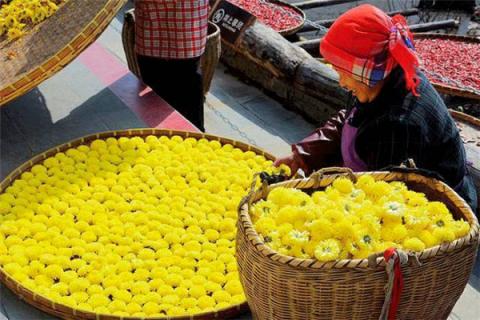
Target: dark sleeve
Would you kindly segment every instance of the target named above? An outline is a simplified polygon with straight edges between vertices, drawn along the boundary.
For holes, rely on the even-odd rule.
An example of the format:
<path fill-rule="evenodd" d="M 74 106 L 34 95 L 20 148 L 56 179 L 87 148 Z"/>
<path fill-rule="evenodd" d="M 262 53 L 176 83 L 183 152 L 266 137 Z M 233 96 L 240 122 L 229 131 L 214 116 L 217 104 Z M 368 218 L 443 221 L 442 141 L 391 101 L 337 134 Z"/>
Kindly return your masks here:
<path fill-rule="evenodd" d="M 301 165 L 302 169 L 308 173 L 312 171 L 317 170 L 323 167 L 332 166 L 341 164 L 341 133 L 346 115 L 346 110 L 341 110 L 338 114 L 328 120 L 325 125 L 317 129 L 301 141 L 291 146 L 295 157 Z"/>
<path fill-rule="evenodd" d="M 362 133 L 358 135 L 356 143 L 356 149 L 361 159 L 366 163 L 369 170 L 376 170 L 384 168 L 391 165 L 399 165 L 406 160 L 410 158 L 414 160 L 417 166 L 421 166 L 423 162 L 425 147 L 425 136 L 421 127 L 417 123 L 412 123 L 405 119 L 390 119 L 386 118 L 376 120 L 374 124 L 365 129 Z"/>

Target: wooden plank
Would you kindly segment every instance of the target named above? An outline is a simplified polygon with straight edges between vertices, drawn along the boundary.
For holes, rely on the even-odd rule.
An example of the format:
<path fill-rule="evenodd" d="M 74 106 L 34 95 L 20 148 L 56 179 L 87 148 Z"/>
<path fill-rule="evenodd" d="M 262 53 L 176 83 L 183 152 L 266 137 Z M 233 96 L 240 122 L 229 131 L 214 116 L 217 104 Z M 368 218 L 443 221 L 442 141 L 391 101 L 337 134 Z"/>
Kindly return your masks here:
<path fill-rule="evenodd" d="M 453 19 L 449 19 L 449 20 L 436 21 L 432 22 L 419 24 L 415 24 L 410 26 L 410 30 L 413 32 L 422 32 L 436 30 L 441 29 L 454 28 L 458 27 L 459 23 L 458 21 Z"/>
<path fill-rule="evenodd" d="M 451 19 L 450 20 L 446 20 L 427 23 L 417 24 L 410 25 L 410 30 L 413 32 L 418 32 L 429 31 L 439 29 L 450 28 L 458 26 L 458 21 Z M 302 41 L 294 42 L 295 45 L 297 45 L 308 52 L 315 56 L 319 56 L 319 51 L 318 49 L 320 44 L 321 38 L 317 39 L 314 39 Z"/>
<path fill-rule="evenodd" d="M 327 6 L 346 3 L 352 2 L 356 2 L 356 0 L 311 0 L 307 1 L 294 3 L 292 4 L 294 5 L 300 9 L 304 10 L 309 9 Z"/>
<path fill-rule="evenodd" d="M 391 11 L 387 12 L 387 15 L 392 16 L 399 14 L 405 17 L 410 16 L 417 15 L 419 11 L 418 9 L 414 8 L 409 8 L 411 9 L 401 10 Z M 314 21 L 314 23 L 328 28 L 329 27 L 334 23 L 336 19 L 326 19 L 322 20 Z M 304 26 L 299 32 L 308 32 L 317 30 L 318 29 L 311 25 L 307 22 Z"/>

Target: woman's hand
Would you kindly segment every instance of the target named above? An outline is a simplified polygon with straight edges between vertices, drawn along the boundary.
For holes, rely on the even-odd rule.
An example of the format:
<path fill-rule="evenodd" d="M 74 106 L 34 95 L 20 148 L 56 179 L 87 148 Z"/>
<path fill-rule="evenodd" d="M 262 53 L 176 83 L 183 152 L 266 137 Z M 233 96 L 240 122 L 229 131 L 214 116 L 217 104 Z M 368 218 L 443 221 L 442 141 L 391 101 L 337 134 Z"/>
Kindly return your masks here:
<path fill-rule="evenodd" d="M 281 158 L 277 159 L 274 163 L 274 166 L 278 166 L 277 167 L 283 164 L 284 164 L 290 167 L 291 171 L 291 176 L 295 175 L 297 171 L 300 167 L 300 165 L 296 160 L 294 155 L 292 152 L 292 154 L 286 157 Z"/>

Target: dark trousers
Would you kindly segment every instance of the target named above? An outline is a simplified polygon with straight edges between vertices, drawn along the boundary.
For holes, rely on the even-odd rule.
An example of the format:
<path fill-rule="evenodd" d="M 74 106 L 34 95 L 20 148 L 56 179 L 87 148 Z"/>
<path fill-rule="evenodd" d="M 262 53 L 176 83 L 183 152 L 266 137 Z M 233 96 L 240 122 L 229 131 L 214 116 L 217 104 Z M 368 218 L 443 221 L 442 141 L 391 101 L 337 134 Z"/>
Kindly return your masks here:
<path fill-rule="evenodd" d="M 145 84 L 152 88 L 152 90 L 179 112 L 201 131 L 204 132 L 204 101 L 202 77 L 199 66 L 200 58 L 184 59 L 163 59 L 138 55 L 138 61 L 142 78 Z"/>

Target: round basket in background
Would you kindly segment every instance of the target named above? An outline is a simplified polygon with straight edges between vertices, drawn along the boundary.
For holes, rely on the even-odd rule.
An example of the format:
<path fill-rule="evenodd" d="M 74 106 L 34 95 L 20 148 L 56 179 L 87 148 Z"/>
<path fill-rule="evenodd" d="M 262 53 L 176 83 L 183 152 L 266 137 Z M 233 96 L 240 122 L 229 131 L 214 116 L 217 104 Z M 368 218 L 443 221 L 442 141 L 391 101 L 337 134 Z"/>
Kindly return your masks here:
<path fill-rule="evenodd" d="M 301 30 L 305 24 L 306 16 L 305 12 L 294 5 L 290 4 L 290 3 L 280 0 L 268 0 L 268 1 L 281 7 L 284 6 L 294 10 L 298 15 L 301 19 L 301 20 L 298 25 L 284 30 L 279 31 L 280 35 L 286 36 L 294 34 Z"/>
<path fill-rule="evenodd" d="M 208 26 L 208 31 L 205 51 L 201 58 L 201 67 L 203 79 L 203 91 L 205 95 L 209 91 L 216 67 L 220 58 L 221 50 L 221 40 L 219 27 L 209 21 Z M 122 32 L 122 40 L 129 70 L 141 80 L 142 78 L 135 50 L 135 18 L 134 9 L 125 12 L 125 17 Z"/>
<path fill-rule="evenodd" d="M 444 94 L 466 98 L 480 100 L 480 93 L 474 91 L 467 88 L 459 88 L 453 84 L 449 84 L 443 83 L 436 79 L 430 79 L 434 87 L 440 92 Z M 423 39 L 435 39 L 441 41 L 449 40 L 461 42 L 474 44 L 480 47 L 480 39 L 474 37 L 454 35 L 447 34 L 429 33 L 414 33 L 414 39 L 415 41 Z M 457 62 L 462 63 L 462 60 Z M 446 76 L 448 79 L 448 75 L 443 75 Z"/>
<path fill-rule="evenodd" d="M 322 262 L 312 259 L 300 259 L 280 254 L 265 245 L 255 230 L 249 214 L 251 204 L 266 197 L 271 190 L 278 187 L 294 188 L 310 191 L 327 187 L 337 178 L 346 173 L 334 173 L 329 175 L 317 174 L 305 179 L 290 180 L 257 190 L 246 197 L 239 209 L 239 216 L 236 247 L 240 278 L 251 310 L 256 319 L 274 319 L 279 320 L 300 319 L 304 320 L 335 319 L 378 319 L 385 299 L 385 288 L 387 277 L 382 253 L 372 255 L 369 259 L 349 259 L 326 262 Z M 418 262 L 402 266 L 404 285 L 396 318 L 401 319 L 410 319 L 437 320 L 446 319 L 466 286 L 476 258 L 479 235 L 479 227 L 477 219 L 464 200 L 459 197 L 450 187 L 437 180 L 409 172 L 370 172 L 376 180 L 391 181 L 403 181 L 410 189 L 425 193 L 430 200 L 439 200 L 446 204 L 456 219 L 463 218 L 471 225 L 469 234 L 462 238 L 417 253 Z M 365 173 L 351 173 L 347 175 L 353 179 Z"/>
<path fill-rule="evenodd" d="M 127 0 L 76 0 L 66 2 L 56 13 L 36 26 L 26 34 L 20 38 L 10 42 L 6 41 L 0 42 L 0 106 L 24 94 L 62 69 L 98 38 Z"/>

